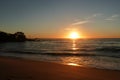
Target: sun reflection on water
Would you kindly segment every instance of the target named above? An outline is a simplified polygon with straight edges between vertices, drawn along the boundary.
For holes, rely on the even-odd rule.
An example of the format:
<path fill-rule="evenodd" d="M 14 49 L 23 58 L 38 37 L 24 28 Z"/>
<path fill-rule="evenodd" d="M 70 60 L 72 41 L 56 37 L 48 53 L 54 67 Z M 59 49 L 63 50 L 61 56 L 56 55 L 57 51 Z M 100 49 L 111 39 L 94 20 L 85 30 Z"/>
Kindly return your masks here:
<path fill-rule="evenodd" d="M 72 50 L 74 51 L 78 50 L 76 42 L 76 40 L 73 40 L 72 45 Z"/>
<path fill-rule="evenodd" d="M 75 63 L 67 63 L 67 65 L 76 66 L 81 66 Z"/>
<path fill-rule="evenodd" d="M 75 56 L 69 57 L 71 56 L 62 58 L 63 64 L 73 66 L 82 66 L 78 64 L 81 58 Z M 71 55 L 72 54 L 77 54 L 78 53 L 78 49 L 79 49 L 77 44 L 77 40 L 73 39 L 75 40 L 72 40 L 70 47 L 72 51 Z"/>
<path fill-rule="evenodd" d="M 75 57 L 66 57 L 62 58 L 62 61 L 64 65 L 77 66 L 82 66 L 82 65 L 78 63 L 81 63 L 82 59 L 81 61 L 81 58 L 77 57 L 73 56 Z"/>

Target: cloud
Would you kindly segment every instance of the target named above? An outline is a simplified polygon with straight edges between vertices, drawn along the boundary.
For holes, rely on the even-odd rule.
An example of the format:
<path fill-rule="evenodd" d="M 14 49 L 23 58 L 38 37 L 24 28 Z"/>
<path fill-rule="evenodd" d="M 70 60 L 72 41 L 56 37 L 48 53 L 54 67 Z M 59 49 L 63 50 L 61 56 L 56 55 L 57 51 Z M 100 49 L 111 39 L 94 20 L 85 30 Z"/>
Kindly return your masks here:
<path fill-rule="evenodd" d="M 4 27 L 6 25 L 2 25 L 1 23 L 0 27 Z"/>
<path fill-rule="evenodd" d="M 102 15 L 101 13 L 96 13 L 98 14 L 93 14 L 93 15 L 86 18 L 87 20 L 92 19 L 94 18 Z"/>
<path fill-rule="evenodd" d="M 119 15 L 113 15 L 108 18 L 104 20 L 106 20 L 111 21 L 116 20 L 117 17 L 118 19 Z"/>
<path fill-rule="evenodd" d="M 68 31 L 77 31 L 79 29 L 76 27 L 70 26 L 72 27 L 67 27 L 63 30 Z"/>
<path fill-rule="evenodd" d="M 92 20 L 96 17 L 103 15 L 99 13 L 95 14 L 93 14 L 93 15 L 86 18 L 84 20 L 73 23 L 71 24 L 75 26 L 80 25 L 86 24 L 90 22 L 92 22 Z"/>
<path fill-rule="evenodd" d="M 111 17 L 116 18 L 114 17 L 119 17 L 119 15 L 114 15 Z"/>
<path fill-rule="evenodd" d="M 85 21 L 81 21 L 73 23 L 72 25 L 80 25 L 85 24 L 89 22 L 88 20 L 83 20 Z"/>

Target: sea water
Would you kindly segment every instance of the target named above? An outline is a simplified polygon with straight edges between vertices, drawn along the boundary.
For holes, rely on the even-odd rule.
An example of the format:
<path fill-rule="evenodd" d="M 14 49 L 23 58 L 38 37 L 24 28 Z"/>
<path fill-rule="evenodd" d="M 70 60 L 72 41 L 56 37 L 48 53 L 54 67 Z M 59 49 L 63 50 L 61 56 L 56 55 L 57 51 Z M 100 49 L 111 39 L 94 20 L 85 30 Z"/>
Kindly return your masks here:
<path fill-rule="evenodd" d="M 103 69 L 120 70 L 120 39 L 79 39 L 75 40 L 69 39 L 39 39 L 35 41 L 17 42 L 12 42 L 0 43 L 0 55 L 3 56 L 15 57 L 29 59 L 40 61 L 52 62 L 64 64 L 69 65 L 75 65 L 87 67 L 99 68 Z"/>

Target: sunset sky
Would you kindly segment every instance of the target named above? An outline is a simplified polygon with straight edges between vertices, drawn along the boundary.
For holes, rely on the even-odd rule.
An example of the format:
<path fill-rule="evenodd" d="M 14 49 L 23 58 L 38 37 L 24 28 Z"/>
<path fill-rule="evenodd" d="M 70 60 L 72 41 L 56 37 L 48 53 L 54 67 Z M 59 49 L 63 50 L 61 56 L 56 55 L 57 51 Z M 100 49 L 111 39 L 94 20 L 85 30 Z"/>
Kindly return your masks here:
<path fill-rule="evenodd" d="M 75 31 L 77 32 L 84 37 L 91 38 L 120 38 L 120 0 L 0 0 L 0 31 L 4 31 L 10 33 L 16 33 L 14 32 L 20 31 L 24 32 L 27 36 L 27 37 L 40 38 L 60 38 L 67 37 L 67 36 L 70 32 Z"/>

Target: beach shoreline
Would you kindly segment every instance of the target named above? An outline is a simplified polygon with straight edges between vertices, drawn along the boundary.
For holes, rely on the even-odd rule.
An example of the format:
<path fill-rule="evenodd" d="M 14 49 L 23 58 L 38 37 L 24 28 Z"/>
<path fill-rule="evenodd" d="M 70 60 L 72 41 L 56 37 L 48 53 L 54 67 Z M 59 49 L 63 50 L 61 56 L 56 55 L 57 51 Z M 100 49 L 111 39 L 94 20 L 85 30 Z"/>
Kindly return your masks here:
<path fill-rule="evenodd" d="M 0 80 L 118 80 L 120 79 L 119 75 L 120 77 L 120 71 L 112 70 L 99 69 L 91 68 L 76 66 L 64 65 L 50 62 L 36 61 L 24 59 L 4 57 L 0 57 Z"/>

